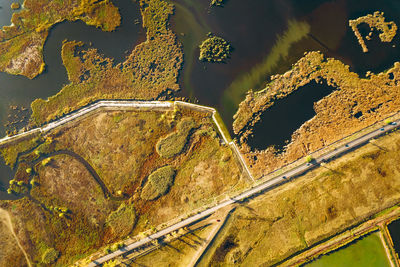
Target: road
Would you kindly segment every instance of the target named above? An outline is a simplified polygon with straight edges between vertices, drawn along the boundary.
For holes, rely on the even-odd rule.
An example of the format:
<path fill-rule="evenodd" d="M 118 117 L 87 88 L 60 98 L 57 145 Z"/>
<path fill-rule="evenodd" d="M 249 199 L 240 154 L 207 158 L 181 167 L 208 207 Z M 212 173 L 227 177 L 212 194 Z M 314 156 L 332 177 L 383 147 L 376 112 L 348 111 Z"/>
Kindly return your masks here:
<path fill-rule="evenodd" d="M 59 119 L 55 121 L 51 122 L 47 124 L 42 127 L 37 128 L 12 136 L 8 136 L 0 139 L 0 145 L 22 138 L 32 135 L 36 134 L 45 133 L 51 130 L 61 126 L 69 122 L 73 121 L 89 114 L 101 108 L 116 108 L 120 109 L 127 108 L 136 108 L 138 109 L 149 108 L 170 109 L 174 107 L 174 102 L 156 101 L 133 101 L 111 100 L 103 100 L 85 107 L 66 115 Z"/>
<path fill-rule="evenodd" d="M 123 248 L 100 258 L 90 263 L 89 266 L 93 267 L 104 263 L 131 250 L 135 249 L 151 241 L 162 237 L 181 228 L 191 224 L 203 218 L 212 214 L 217 210 L 237 202 L 242 201 L 257 194 L 270 190 L 293 179 L 310 170 L 322 163 L 330 160 L 354 149 L 385 133 L 397 128 L 400 124 L 400 120 L 398 120 L 393 122 L 356 139 L 325 154 L 317 158 L 313 159 L 312 163 L 305 163 L 290 170 L 272 179 L 254 187 L 234 197 L 230 198 L 215 206 L 207 209 L 199 213 L 184 220 L 134 243 L 130 244 Z"/>

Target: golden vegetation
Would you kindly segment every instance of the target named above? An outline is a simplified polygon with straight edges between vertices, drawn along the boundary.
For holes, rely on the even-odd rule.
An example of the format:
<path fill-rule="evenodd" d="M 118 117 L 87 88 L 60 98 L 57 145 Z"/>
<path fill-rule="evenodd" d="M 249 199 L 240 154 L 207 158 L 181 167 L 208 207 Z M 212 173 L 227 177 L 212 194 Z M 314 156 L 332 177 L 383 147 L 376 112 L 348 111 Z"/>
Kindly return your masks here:
<path fill-rule="evenodd" d="M 106 221 L 106 225 L 110 226 L 115 237 L 122 237 L 126 236 L 131 233 L 136 223 L 137 218 L 133 204 L 128 204 L 122 203 L 118 209 L 114 211 L 108 216 Z"/>
<path fill-rule="evenodd" d="M 147 200 L 153 200 L 161 196 L 165 195 L 173 184 L 175 173 L 175 169 L 170 166 L 165 166 L 158 169 L 149 175 L 148 180 L 143 188 L 141 195 L 141 198 Z"/>
<path fill-rule="evenodd" d="M 155 99 L 168 90 L 176 91 L 180 89 L 177 83 L 177 77 L 183 61 L 183 55 L 182 48 L 173 32 L 167 27 L 169 15 L 172 14 L 173 6 L 163 1 L 150 0 L 140 2 L 143 19 L 143 24 L 147 29 L 147 40 L 136 47 L 124 62 L 116 64 L 110 59 L 99 55 L 96 49 L 90 49 L 83 51 L 79 55 L 75 55 L 76 48 L 84 45 L 80 42 L 67 42 L 63 43 L 62 56 L 63 62 L 67 70 L 71 83 L 67 85 L 57 94 L 46 100 L 40 99 L 35 100 L 31 105 L 33 113 L 32 118 L 34 124 L 39 125 L 59 117 L 99 99 Z"/>
<path fill-rule="evenodd" d="M 215 197 L 226 192 L 231 192 L 246 184 L 242 177 L 240 164 L 235 159 L 229 146 L 221 145 L 209 113 L 202 113 L 185 109 L 164 111 L 149 111 L 99 112 L 70 125 L 61 130 L 56 130 L 43 137 L 37 147 L 31 149 L 18 159 L 17 171 L 13 184 L 25 188 L 28 197 L 13 201 L 0 201 L 0 206 L 11 213 L 18 237 L 34 265 L 40 264 L 44 260 L 46 251 L 53 248 L 60 253 L 54 264 L 67 265 L 87 256 L 100 248 L 120 240 L 128 235 L 135 235 L 185 214 L 189 215 L 192 210 L 214 201 Z M 190 136 L 180 154 L 168 159 L 160 157 L 155 149 L 159 138 L 178 131 L 177 127 L 188 127 L 187 122 L 195 123 L 198 128 Z M 149 201 L 145 199 L 146 183 L 151 185 L 159 195 L 156 199 Z M 42 161 L 51 158 L 48 163 L 42 165 Z"/>
<path fill-rule="evenodd" d="M 21 5 L 19 3 L 15 2 L 13 2 L 10 7 L 11 7 L 11 9 L 15 10 L 20 9 Z"/>
<path fill-rule="evenodd" d="M 358 26 L 363 23 L 368 24 L 371 30 L 366 39 L 368 40 L 372 37 L 373 29 L 375 28 L 380 31 L 379 37 L 382 42 L 391 42 L 395 36 L 397 31 L 397 25 L 393 22 L 385 22 L 384 12 L 377 11 L 372 14 L 369 14 L 365 16 L 360 17 L 354 20 L 349 20 L 349 25 L 352 29 L 357 38 L 358 41 L 362 48 L 364 53 L 368 52 L 368 49 L 358 29 Z"/>
<path fill-rule="evenodd" d="M 183 120 L 178 123 L 177 128 L 177 132 L 172 133 L 167 136 L 162 138 L 157 142 L 156 147 L 157 153 L 162 157 L 166 158 L 170 158 L 180 154 L 187 142 L 191 130 L 195 127 L 195 122 L 191 119 L 187 120 Z"/>
<path fill-rule="evenodd" d="M 319 242 L 353 227 L 369 219 L 376 214 L 399 203 L 400 199 L 400 194 L 397 189 L 400 184 L 400 169 L 397 163 L 400 159 L 400 132 L 395 132 L 377 140 L 376 145 L 370 144 L 363 147 L 306 174 L 287 184 L 255 198 L 237 208 L 217 237 L 215 241 L 199 266 L 223 266 L 227 265 L 244 266 L 271 266 L 283 261 L 290 256 L 311 247 Z"/>
<path fill-rule="evenodd" d="M 20 141 L 18 143 L 6 145 L 0 148 L 0 152 L 6 164 L 12 168 L 15 166 L 18 156 L 22 153 L 29 150 L 34 148 L 39 145 L 40 141 L 40 137 L 34 137 L 36 138 L 32 138 Z"/>
<path fill-rule="evenodd" d="M 0 70 L 13 74 L 23 75 L 31 79 L 35 77 L 44 70 L 44 64 L 42 51 L 44 43 L 47 38 L 50 28 L 55 24 L 66 20 L 70 21 L 81 20 L 90 25 L 96 26 L 106 31 L 113 31 L 120 23 L 120 16 L 117 8 L 108 0 L 99 1 L 95 0 L 75 0 L 61 1 L 39 0 L 24 0 L 24 7 L 21 11 L 14 13 L 11 20 L 12 26 L 4 26 L 0 31 Z"/>
<path fill-rule="evenodd" d="M 310 52 L 298 61 L 291 70 L 282 75 L 274 75 L 266 89 L 258 92 L 249 92 L 234 117 L 235 121 L 233 125 L 234 132 L 241 135 L 242 150 L 246 155 L 249 164 L 253 166 L 254 176 L 259 176 L 263 173 L 276 169 L 324 146 L 387 117 L 400 109 L 399 87 L 398 82 L 400 78 L 400 63 L 395 63 L 393 67 L 386 71 L 378 74 L 368 73 L 366 78 L 360 78 L 357 74 L 350 71 L 348 66 L 337 60 L 330 58 L 326 59 L 320 52 Z M 292 136 L 291 143 L 287 145 L 285 152 L 275 156 L 276 151 L 271 147 L 263 151 L 252 151 L 246 143 L 247 138 L 252 132 L 252 128 L 259 120 L 262 112 L 267 112 L 277 99 L 283 98 L 312 81 L 323 81 L 337 89 L 332 93 L 314 104 L 315 116 L 300 127 Z M 255 155 L 258 160 L 253 160 Z"/>
<path fill-rule="evenodd" d="M 200 48 L 200 53 L 199 60 L 203 61 L 214 62 L 225 62 L 230 56 L 231 51 L 232 49 L 230 45 L 227 41 L 220 37 L 209 34 L 209 38 L 208 38 L 202 42 L 203 43 L 199 46 Z"/>

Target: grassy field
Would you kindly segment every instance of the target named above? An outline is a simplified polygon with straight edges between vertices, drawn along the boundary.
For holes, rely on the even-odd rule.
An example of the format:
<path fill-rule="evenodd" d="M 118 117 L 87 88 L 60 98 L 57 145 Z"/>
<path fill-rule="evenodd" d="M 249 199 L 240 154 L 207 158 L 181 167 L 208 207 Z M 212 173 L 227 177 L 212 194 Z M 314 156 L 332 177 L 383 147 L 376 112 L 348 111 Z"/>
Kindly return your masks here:
<path fill-rule="evenodd" d="M 212 246 L 207 252 L 200 266 L 217 266 L 235 264 L 241 266 L 247 266 L 270 265 L 278 263 L 297 252 L 304 250 L 315 244 L 362 222 L 377 213 L 400 202 L 400 169 L 397 163 L 400 159 L 400 132 L 395 132 L 379 139 L 373 144 L 369 144 L 340 158 L 312 171 L 282 187 L 259 196 L 243 204 L 235 211 L 217 237 Z"/>
<path fill-rule="evenodd" d="M 337 266 L 355 266 L 376 267 L 391 266 L 389 261 L 384 247 L 379 236 L 379 232 L 376 232 L 371 234 L 353 242 L 346 246 L 321 257 L 303 266 L 310 267 Z"/>
<path fill-rule="evenodd" d="M 240 165 L 236 160 L 229 146 L 221 144 L 221 140 L 216 131 L 210 114 L 184 109 L 176 109 L 168 111 L 106 111 L 97 113 L 41 137 L 36 147 L 30 149 L 16 161 L 17 170 L 12 187 L 15 191 L 28 191 L 27 195 L 22 199 L 14 201 L 0 201 L 0 207 L 11 213 L 17 234 L 33 263 L 38 264 L 44 261 L 46 251 L 50 251 L 59 256 L 54 261 L 59 265 L 67 265 L 92 253 L 98 249 L 128 236 L 138 234 L 182 215 L 189 214 L 195 209 L 212 202 L 215 197 L 246 185 Z M 167 158 L 161 157 L 157 151 L 156 144 L 172 134 L 182 134 L 186 135 L 184 144 L 177 153 Z M 158 190 L 156 197 L 144 197 L 149 183 Z M 18 144 L 5 150 L 4 157 L 11 157 L 19 148 Z M 165 169 L 170 170 L 164 175 L 152 176 Z M 190 131 L 181 126 L 190 121 Z"/>

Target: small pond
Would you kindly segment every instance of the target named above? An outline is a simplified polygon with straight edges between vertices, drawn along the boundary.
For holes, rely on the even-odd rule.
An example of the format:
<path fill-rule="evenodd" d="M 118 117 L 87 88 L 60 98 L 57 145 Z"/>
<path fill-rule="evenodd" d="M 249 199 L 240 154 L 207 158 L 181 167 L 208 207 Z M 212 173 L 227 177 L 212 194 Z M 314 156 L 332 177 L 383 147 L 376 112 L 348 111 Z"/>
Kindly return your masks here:
<path fill-rule="evenodd" d="M 284 98 L 276 101 L 274 105 L 261 115 L 261 119 L 254 127 L 253 133 L 249 138 L 247 144 L 253 149 L 263 150 L 274 145 L 278 149 L 282 149 L 287 142 L 290 141 L 293 132 L 301 126 L 305 122 L 315 116 L 314 103 L 333 92 L 334 88 L 329 86 L 324 83 L 320 84 L 313 81 L 295 91 L 291 94 Z"/>

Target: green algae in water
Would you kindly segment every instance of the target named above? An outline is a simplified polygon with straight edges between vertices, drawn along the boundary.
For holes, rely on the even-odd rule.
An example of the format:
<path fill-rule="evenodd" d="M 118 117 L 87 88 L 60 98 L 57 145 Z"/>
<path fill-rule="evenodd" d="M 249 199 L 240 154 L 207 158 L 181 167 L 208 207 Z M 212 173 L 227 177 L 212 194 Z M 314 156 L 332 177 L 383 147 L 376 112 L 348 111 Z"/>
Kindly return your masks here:
<path fill-rule="evenodd" d="M 387 266 L 391 266 L 384 247 L 379 236 L 380 232 L 375 232 L 361 239 L 359 239 L 340 249 L 326 255 L 324 255 L 309 263 L 304 266 L 311 267 L 346 266 L 380 267 Z"/>
<path fill-rule="evenodd" d="M 268 56 L 259 64 L 255 66 L 248 72 L 243 74 L 233 81 L 229 87 L 225 91 L 222 100 L 225 108 L 229 110 L 233 113 L 237 108 L 238 104 L 243 100 L 243 97 L 248 90 L 260 85 L 266 78 L 276 67 L 281 59 L 284 59 L 288 56 L 291 46 L 295 43 L 306 37 L 310 31 L 310 26 L 307 22 L 292 20 L 288 20 L 288 29 L 282 35 L 278 36 L 274 46 Z"/>

